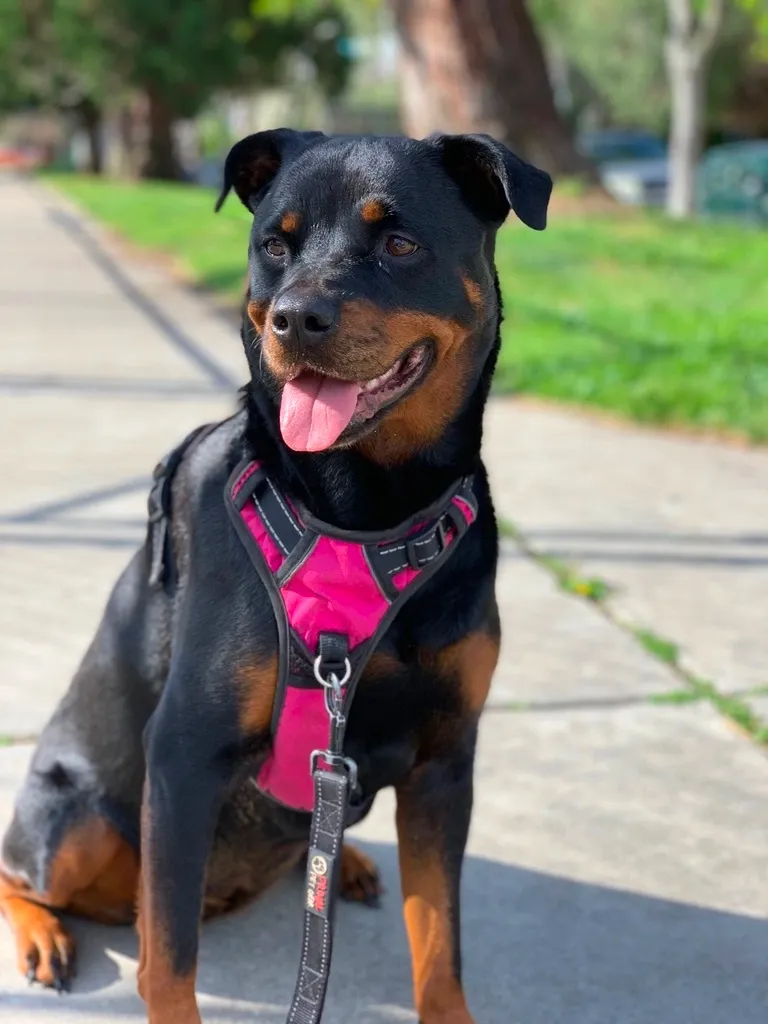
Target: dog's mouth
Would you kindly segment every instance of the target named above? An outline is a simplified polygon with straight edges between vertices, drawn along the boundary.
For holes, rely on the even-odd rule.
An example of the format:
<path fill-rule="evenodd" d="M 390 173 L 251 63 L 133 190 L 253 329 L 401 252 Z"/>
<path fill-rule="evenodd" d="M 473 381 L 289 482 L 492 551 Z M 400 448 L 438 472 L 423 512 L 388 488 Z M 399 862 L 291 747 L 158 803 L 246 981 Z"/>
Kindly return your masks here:
<path fill-rule="evenodd" d="M 290 448 L 299 451 L 323 451 L 335 445 L 343 434 L 356 433 L 362 427 L 369 428 L 373 420 L 407 394 L 423 377 L 430 367 L 432 348 L 427 341 L 412 347 L 384 373 L 374 379 L 362 382 L 342 380 L 306 369 L 287 381 L 283 388 L 280 410 L 280 428 L 283 439 Z"/>

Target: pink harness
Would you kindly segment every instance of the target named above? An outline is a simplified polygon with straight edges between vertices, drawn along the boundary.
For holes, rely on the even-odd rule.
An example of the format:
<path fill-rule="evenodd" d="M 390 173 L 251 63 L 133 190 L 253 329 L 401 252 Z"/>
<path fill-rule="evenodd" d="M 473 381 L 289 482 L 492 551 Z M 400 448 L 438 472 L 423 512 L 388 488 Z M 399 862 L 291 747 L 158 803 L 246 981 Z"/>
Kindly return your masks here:
<path fill-rule="evenodd" d="M 459 481 L 438 502 L 386 534 L 342 531 L 314 518 L 306 510 L 297 508 L 275 485 L 258 462 L 245 462 L 236 467 L 226 488 L 227 505 L 236 528 L 270 594 L 279 629 L 279 675 L 272 720 L 273 747 L 256 780 L 259 789 L 278 802 L 295 810 L 313 811 L 314 803 L 312 768 L 325 751 L 334 749 L 328 701 L 329 679 L 341 695 L 344 711 L 348 712 L 357 683 L 373 651 L 405 601 L 440 568 L 478 514 L 470 476 Z"/>

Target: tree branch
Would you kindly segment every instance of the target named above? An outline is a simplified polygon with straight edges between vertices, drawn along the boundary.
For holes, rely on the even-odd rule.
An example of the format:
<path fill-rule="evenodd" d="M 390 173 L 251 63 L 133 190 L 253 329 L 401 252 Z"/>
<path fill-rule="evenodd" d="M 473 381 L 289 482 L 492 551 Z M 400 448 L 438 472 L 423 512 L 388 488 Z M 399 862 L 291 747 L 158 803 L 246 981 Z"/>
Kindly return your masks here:
<path fill-rule="evenodd" d="M 713 49 L 724 22 L 726 6 L 726 0 L 708 0 L 706 7 L 701 17 L 698 28 L 693 39 L 693 44 L 700 59 L 706 58 Z"/>
<path fill-rule="evenodd" d="M 689 39 L 693 34 L 695 26 L 694 12 L 691 0 L 667 0 L 667 5 L 669 18 L 670 34 L 682 41 Z"/>

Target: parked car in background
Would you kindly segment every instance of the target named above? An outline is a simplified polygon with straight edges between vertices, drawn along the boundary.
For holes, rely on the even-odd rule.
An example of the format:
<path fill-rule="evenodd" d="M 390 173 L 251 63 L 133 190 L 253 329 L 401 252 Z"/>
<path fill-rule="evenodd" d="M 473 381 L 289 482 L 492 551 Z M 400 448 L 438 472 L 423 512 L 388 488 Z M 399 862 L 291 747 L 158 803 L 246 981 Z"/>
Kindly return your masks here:
<path fill-rule="evenodd" d="M 755 223 L 768 224 L 768 140 L 755 140 L 725 144 L 711 148 L 702 159 L 697 176 L 697 211 L 703 215 L 741 218 Z"/>
<path fill-rule="evenodd" d="M 636 205 L 661 205 L 665 203 L 669 179 L 669 165 L 667 149 L 662 139 L 650 133 L 630 130 L 607 130 L 582 134 L 578 140 L 579 147 L 584 154 L 597 165 L 603 187 L 619 202 Z"/>

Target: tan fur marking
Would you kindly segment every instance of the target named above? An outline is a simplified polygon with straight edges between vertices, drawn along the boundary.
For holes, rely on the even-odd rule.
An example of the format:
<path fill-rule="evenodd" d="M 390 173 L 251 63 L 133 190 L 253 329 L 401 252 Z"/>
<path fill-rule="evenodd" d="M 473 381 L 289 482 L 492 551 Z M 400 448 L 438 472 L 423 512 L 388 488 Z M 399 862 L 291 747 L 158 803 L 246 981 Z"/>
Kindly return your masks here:
<path fill-rule="evenodd" d="M 258 332 L 261 333 L 264 329 L 269 303 L 261 300 L 249 300 L 247 307 L 248 315 Z"/>
<path fill-rule="evenodd" d="M 468 710 L 474 713 L 479 713 L 485 704 L 499 656 L 499 639 L 484 632 L 474 632 L 456 643 L 445 648 L 435 656 L 435 666 L 440 674 L 458 679 L 463 699 Z"/>
<path fill-rule="evenodd" d="M 385 206 L 380 200 L 374 199 L 368 199 L 361 205 L 361 215 L 364 221 L 368 223 L 375 223 L 383 219 L 387 215 L 387 210 Z"/>
<path fill-rule="evenodd" d="M 483 305 L 482 298 L 482 291 L 479 284 L 473 280 L 466 274 L 462 274 L 461 279 L 466 295 L 470 302 L 476 309 L 480 309 Z"/>
<path fill-rule="evenodd" d="M 300 222 L 300 215 L 295 211 L 287 211 L 282 217 L 280 224 L 281 230 L 285 233 L 294 233 L 298 229 Z"/>
<path fill-rule="evenodd" d="M 43 901 L 57 907 L 66 907 L 99 920 L 112 921 L 130 919 L 130 912 L 134 901 L 138 874 L 138 857 L 110 824 L 100 817 L 94 817 L 66 833 L 51 864 L 47 891 L 43 896 Z"/>
<path fill-rule="evenodd" d="M 270 726 L 278 675 L 278 661 L 276 655 L 266 664 L 251 664 L 240 667 L 235 675 L 238 694 L 240 728 L 245 735 L 254 735 L 268 730 Z"/>
<path fill-rule="evenodd" d="M 398 844 L 404 905 L 404 916 L 411 952 L 415 1005 L 421 1024 L 473 1024 L 461 986 L 454 973 L 454 957 L 449 890 L 444 868 L 435 854 L 427 850 L 411 836 L 398 803 Z"/>
<path fill-rule="evenodd" d="M 74 962 L 76 954 L 76 944 L 74 939 L 52 911 L 28 898 L 29 893 L 15 882 L 0 875 L 0 916 L 5 918 L 14 935 L 18 970 L 26 976 L 30 964 L 36 964 L 35 978 L 43 985 L 54 985 L 54 962 L 57 958 L 66 973 Z"/>
<path fill-rule="evenodd" d="M 363 678 L 364 682 L 369 680 L 374 681 L 385 680 L 403 670 L 403 663 L 395 656 L 385 652 L 377 651 L 372 655 L 364 672 Z"/>

